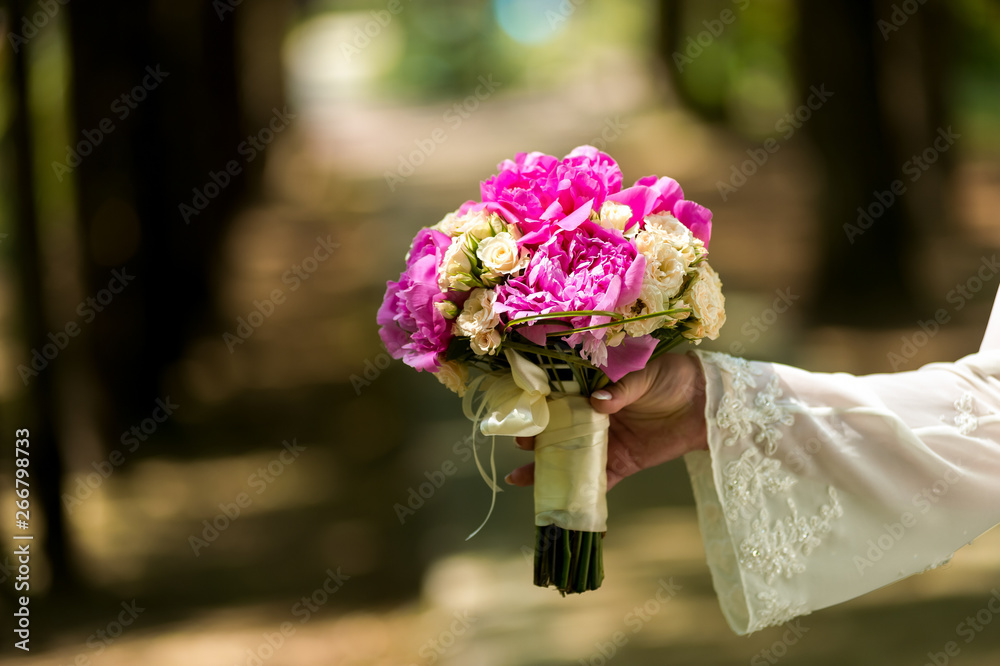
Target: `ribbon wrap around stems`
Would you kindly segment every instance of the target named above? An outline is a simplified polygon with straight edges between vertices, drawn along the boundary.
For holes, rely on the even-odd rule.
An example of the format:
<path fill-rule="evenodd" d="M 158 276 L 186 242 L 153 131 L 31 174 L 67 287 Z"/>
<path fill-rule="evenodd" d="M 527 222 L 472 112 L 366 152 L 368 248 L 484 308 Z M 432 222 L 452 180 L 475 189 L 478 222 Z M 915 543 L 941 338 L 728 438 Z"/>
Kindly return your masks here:
<path fill-rule="evenodd" d="M 511 368 L 511 374 L 489 374 L 478 377 L 469 385 L 463 404 L 465 415 L 473 421 L 473 436 L 477 425 L 483 434 L 494 437 L 490 458 L 491 472 L 488 476 L 473 445 L 476 466 L 493 493 L 489 511 L 483 522 L 468 538 L 479 532 L 492 514 L 496 495 L 501 489 L 497 486 L 494 456 L 496 435 L 517 436 L 536 436 L 535 459 L 535 492 L 536 526 L 554 524 L 565 529 L 592 532 L 606 532 L 606 474 L 608 417 L 593 411 L 586 397 L 561 393 L 551 400 L 548 378 L 544 370 L 512 350 L 503 350 Z"/>
<path fill-rule="evenodd" d="M 549 402 L 550 421 L 548 427 L 535 439 L 535 472 L 534 497 L 537 526 L 555 525 L 565 529 L 586 532 L 605 532 L 607 528 L 607 477 L 606 473 L 609 417 L 594 411 L 586 397 L 579 395 L 564 395 Z"/>

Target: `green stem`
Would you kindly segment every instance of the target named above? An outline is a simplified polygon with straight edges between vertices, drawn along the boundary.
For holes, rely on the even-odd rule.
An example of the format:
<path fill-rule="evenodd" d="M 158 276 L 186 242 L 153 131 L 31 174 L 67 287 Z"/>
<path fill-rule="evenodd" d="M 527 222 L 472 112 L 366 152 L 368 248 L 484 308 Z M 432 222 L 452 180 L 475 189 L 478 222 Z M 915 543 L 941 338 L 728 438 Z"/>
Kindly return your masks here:
<path fill-rule="evenodd" d="M 536 527 L 535 548 L 534 584 L 541 587 L 555 586 L 562 595 L 584 592 L 598 589 L 603 581 L 603 533 L 584 532 L 572 530 L 566 530 L 554 525 Z"/>
<path fill-rule="evenodd" d="M 650 361 L 668 352 L 679 345 L 686 340 L 682 335 L 678 335 L 674 338 L 667 341 L 661 341 L 654 350 L 650 357 Z"/>
<path fill-rule="evenodd" d="M 572 567 L 573 553 L 570 538 L 572 531 L 563 529 L 562 532 L 562 538 L 560 544 L 560 549 L 562 557 L 561 562 L 561 566 L 557 574 L 558 588 L 562 591 L 569 590 L 570 571 Z"/>
<path fill-rule="evenodd" d="M 592 364 L 578 356 L 554 351 L 549 348 L 530 344 L 526 344 L 507 340 L 502 343 L 504 347 L 530 354 L 536 354 L 549 357 L 572 366 L 574 365 L 596 369 Z"/>
<path fill-rule="evenodd" d="M 691 312 L 690 308 L 679 308 L 625 318 L 616 319 L 610 322 L 565 330 L 547 333 L 547 337 L 564 337 L 575 333 L 610 327 L 657 317 L 668 316 L 682 312 Z"/>
<path fill-rule="evenodd" d="M 579 548 L 579 566 L 574 578 L 574 585 L 576 589 L 588 589 L 589 575 L 595 534 L 590 532 L 581 533 L 582 538 Z"/>
<path fill-rule="evenodd" d="M 617 313 L 608 311 L 564 311 L 562 312 L 556 312 L 542 313 L 516 319 L 507 323 L 506 326 L 510 327 L 543 319 L 551 319 L 578 316 L 604 316 L 615 317 L 619 316 Z"/>

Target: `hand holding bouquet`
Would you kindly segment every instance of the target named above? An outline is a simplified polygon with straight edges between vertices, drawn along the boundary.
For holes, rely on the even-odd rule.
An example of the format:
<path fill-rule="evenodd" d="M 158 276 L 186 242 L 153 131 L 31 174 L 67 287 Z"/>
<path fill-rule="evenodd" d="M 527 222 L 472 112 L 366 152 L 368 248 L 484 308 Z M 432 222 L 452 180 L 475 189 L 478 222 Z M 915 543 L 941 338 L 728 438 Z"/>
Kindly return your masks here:
<path fill-rule="evenodd" d="M 399 280 L 389 284 L 378 318 L 381 337 L 392 356 L 434 376 L 464 399 L 465 412 L 485 435 L 535 436 L 536 586 L 552 585 L 564 593 L 597 589 L 603 578 L 602 540 L 607 528 L 606 476 L 608 416 L 594 412 L 585 397 L 686 340 L 714 339 L 725 319 L 721 282 L 706 260 L 712 217 L 710 210 L 683 198 L 681 187 L 671 178 L 645 177 L 623 190 L 621 170 L 609 155 L 584 145 L 562 159 L 540 153 L 522 153 L 499 164 L 499 173 L 481 183 L 481 201 L 468 201 L 435 225 L 417 232 Z M 495 470 L 488 476 L 476 457 L 481 473 L 495 493 Z"/>

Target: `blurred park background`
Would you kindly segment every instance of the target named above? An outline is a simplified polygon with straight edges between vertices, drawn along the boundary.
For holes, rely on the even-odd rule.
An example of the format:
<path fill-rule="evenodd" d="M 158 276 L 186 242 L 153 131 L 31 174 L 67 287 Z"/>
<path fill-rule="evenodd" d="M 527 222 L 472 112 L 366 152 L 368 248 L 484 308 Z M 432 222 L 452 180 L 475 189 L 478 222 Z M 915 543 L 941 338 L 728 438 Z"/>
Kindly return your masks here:
<path fill-rule="evenodd" d="M 716 216 L 711 261 L 725 282 L 729 322 L 709 348 L 826 371 L 874 372 L 910 369 L 976 352 L 1000 280 L 993 261 L 1000 244 L 1000 8 L 992 0 L 816 2 L 812 0 L 424 0 L 320 1 L 300 0 L 33 0 L 0 3 L 0 393 L 4 454 L 0 457 L 2 662 L 38 666 L 365 665 L 840 664 L 1000 663 L 1000 621 L 966 638 L 956 633 L 967 617 L 980 615 L 1000 585 L 1000 534 L 989 532 L 944 567 L 782 627 L 736 638 L 725 625 L 712 590 L 684 469 L 679 462 L 633 477 L 612 492 L 604 588 L 572 599 L 532 587 L 529 545 L 533 537 L 530 491 L 505 491 L 487 528 L 467 542 L 489 506 L 489 492 L 475 470 L 458 401 L 433 379 L 389 360 L 376 334 L 375 311 L 415 232 L 473 197 L 499 161 L 523 150 L 564 154 L 587 142 L 614 155 L 629 181 L 649 174 L 670 175 Z M 14 431 L 31 430 L 31 652 L 14 650 Z M 505 440 L 497 452 L 501 474 L 526 460 Z"/>

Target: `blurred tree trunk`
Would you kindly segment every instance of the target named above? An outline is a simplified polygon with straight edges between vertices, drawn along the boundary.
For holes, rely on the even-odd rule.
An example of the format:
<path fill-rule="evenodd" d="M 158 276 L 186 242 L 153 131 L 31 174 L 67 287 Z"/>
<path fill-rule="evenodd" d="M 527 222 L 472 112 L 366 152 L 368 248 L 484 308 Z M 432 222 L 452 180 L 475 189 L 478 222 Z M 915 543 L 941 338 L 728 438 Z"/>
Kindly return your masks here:
<path fill-rule="evenodd" d="M 700 86 L 700 92 L 696 92 L 688 68 L 689 53 L 699 57 L 707 49 L 690 40 L 703 26 L 692 19 L 692 15 L 700 21 L 703 13 L 705 18 L 714 18 L 718 16 L 718 9 L 713 2 L 707 8 L 701 3 L 691 3 L 684 0 L 662 0 L 661 10 L 657 14 L 658 22 L 656 26 L 658 53 L 669 74 L 673 87 L 682 103 L 708 122 L 727 123 L 729 116 L 726 104 L 726 85 L 713 87 Z M 690 30 L 690 25 L 698 25 L 698 30 Z M 699 72 L 703 75 L 706 68 L 700 68 Z M 708 89 L 715 93 L 708 95 Z"/>
<path fill-rule="evenodd" d="M 28 377 L 19 404 L 10 406 L 4 429 L 4 442 L 12 457 L 16 430 L 29 430 L 29 530 L 23 533 L 37 537 L 28 545 L 33 552 L 43 551 L 47 559 L 53 587 L 63 590 L 74 588 L 76 581 L 69 563 L 66 526 L 60 498 L 60 486 L 63 470 L 56 429 L 58 410 L 55 384 L 51 369 Z M 43 284 L 38 217 L 35 202 L 35 161 L 33 157 L 33 136 L 28 94 L 28 55 L 24 47 L 12 50 L 13 88 L 10 92 L 11 123 L 5 140 L 13 142 L 13 166 L 9 176 L 12 181 L 10 190 L 14 195 L 14 234 L 10 242 L 16 249 L 10 253 L 14 272 L 18 278 L 18 305 L 23 327 L 22 334 L 26 349 L 40 350 L 49 342 Z M 9 4 L 11 26 L 20 26 L 27 3 L 15 0 Z M 16 558 L 4 562 L 4 581 L 16 575 Z M 2 586 L 6 594 L 14 586 L 5 582 Z M 13 484 L 13 458 L 11 458 L 11 478 Z M 4 551 L 13 550 L 16 543 Z"/>
<path fill-rule="evenodd" d="M 164 370 L 176 359 L 211 307 L 213 276 L 218 267 L 218 249 L 248 174 L 237 149 L 243 137 L 237 120 L 241 115 L 235 52 L 236 10 L 218 14 L 216 3 L 187 0 L 167 3 L 144 0 L 109 0 L 99 12 L 70 5 L 75 137 L 81 139 L 105 126 L 113 128 L 75 170 L 87 295 L 106 288 L 117 270 L 129 282 L 110 306 L 94 317 L 89 337 L 106 407 L 101 429 L 113 447 L 122 431 L 136 421 L 149 416 L 160 393 Z M 234 175 L 226 171 L 226 163 L 239 158 L 242 170 Z"/>
<path fill-rule="evenodd" d="M 219 17 L 213 4 L 192 0 L 164 2 L 109 0 L 99 10 L 70 4 L 62 10 L 68 18 L 72 70 L 70 146 L 78 155 L 65 157 L 75 179 L 82 290 L 88 306 L 80 321 L 90 363 L 83 376 L 75 378 L 74 386 L 86 386 L 94 408 L 91 417 L 106 451 L 118 448 L 122 432 L 152 415 L 156 398 L 165 399 L 162 387 L 164 374 L 199 328 L 211 326 L 213 287 L 220 245 L 248 176 L 246 166 L 237 174 L 226 174 L 226 163 L 237 158 L 237 147 L 242 139 L 235 48 L 236 18 L 230 12 Z M 181 204 L 192 208 L 185 220 Z M 195 187 L 205 199 L 195 200 Z M 98 298 L 112 294 L 110 303 Z"/>
<path fill-rule="evenodd" d="M 797 74 L 797 103 L 814 105 L 800 129 L 818 150 L 821 188 L 816 205 L 821 225 L 818 281 L 810 314 L 814 324 L 865 326 L 913 326 L 918 317 L 927 315 L 928 306 L 921 294 L 923 276 L 917 273 L 916 258 L 932 234 L 946 233 L 950 225 L 946 195 L 957 138 L 949 131 L 944 100 L 951 42 L 950 16 L 944 3 L 914 3 L 905 9 L 896 0 L 863 0 L 841 3 L 796 0 L 797 32 L 795 51 L 788 55 Z M 732 81 L 724 74 L 717 81 L 703 79 L 727 68 L 721 62 L 706 64 L 710 58 L 720 57 L 720 49 L 698 44 L 695 37 L 725 12 L 740 12 L 733 3 L 694 3 L 683 0 L 662 0 L 658 26 L 658 48 L 681 102 L 708 122 L 729 122 L 725 104 Z M 688 71 L 689 57 L 698 59 L 699 69 Z M 833 93 L 823 102 L 816 90 Z"/>
<path fill-rule="evenodd" d="M 893 3 L 879 0 L 833 3 L 798 0 L 799 101 L 804 104 L 815 89 L 824 88 L 833 95 L 802 127 L 820 153 L 822 187 L 818 201 L 821 224 L 821 262 L 812 318 L 818 324 L 913 326 L 918 316 L 925 315 L 914 266 L 916 253 L 929 230 L 944 221 L 944 181 L 951 155 L 942 152 L 941 163 L 924 171 L 918 156 L 933 145 L 939 130 L 946 128 L 942 99 L 947 32 L 945 12 L 933 4 L 922 5 L 915 14 L 893 16 Z"/>

